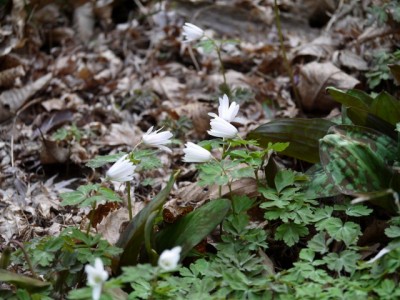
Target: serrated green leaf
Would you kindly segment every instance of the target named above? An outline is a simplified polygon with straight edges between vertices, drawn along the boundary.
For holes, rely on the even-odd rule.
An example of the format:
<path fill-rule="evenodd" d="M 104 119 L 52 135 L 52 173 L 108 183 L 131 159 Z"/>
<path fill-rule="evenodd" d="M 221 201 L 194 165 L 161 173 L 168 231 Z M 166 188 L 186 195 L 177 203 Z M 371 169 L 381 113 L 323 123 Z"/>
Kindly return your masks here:
<path fill-rule="evenodd" d="M 385 229 L 385 234 L 390 238 L 399 238 L 400 236 L 400 228 L 399 226 L 391 225 L 390 227 Z"/>
<path fill-rule="evenodd" d="M 294 184 L 295 180 L 295 175 L 292 171 L 288 170 L 282 170 L 278 172 L 275 178 L 275 185 L 278 192 L 279 193 L 285 188 Z"/>
<path fill-rule="evenodd" d="M 255 178 L 254 170 L 253 167 L 244 167 L 242 168 L 233 170 L 230 174 L 231 174 L 232 179 L 248 178 L 248 177 Z"/>
<path fill-rule="evenodd" d="M 340 272 L 344 270 L 347 272 L 352 273 L 356 270 L 357 266 L 357 262 L 361 257 L 359 254 L 354 251 L 350 250 L 344 250 L 346 251 L 342 251 L 339 255 L 336 253 L 330 253 L 325 256 L 324 256 L 323 260 L 327 263 L 327 267 L 331 270 L 333 271 Z"/>
<path fill-rule="evenodd" d="M 276 230 L 275 235 L 275 239 L 279 240 L 283 240 L 290 248 L 292 246 L 299 241 L 300 237 L 305 236 L 309 233 L 308 228 L 305 226 L 301 224 L 289 223 L 285 223 L 287 224 L 281 224 Z"/>
<path fill-rule="evenodd" d="M 259 142 L 261 147 L 267 148 L 270 143 L 289 142 L 289 146 L 283 151 L 280 153 L 299 159 L 314 163 L 319 162 L 319 150 L 318 141 L 325 135 L 328 130 L 335 123 L 322 119 L 299 119 L 276 119 L 268 123 L 262 125 L 249 133 L 247 138 L 255 139 Z"/>
<path fill-rule="evenodd" d="M 361 230 L 359 225 L 353 222 L 347 222 L 343 224 L 342 220 L 338 218 L 329 218 L 316 224 L 316 228 L 321 231 L 322 230 L 326 230 L 329 235 L 336 240 L 345 242 L 344 243 L 348 246 L 357 242 L 358 238 L 361 233 Z"/>
<path fill-rule="evenodd" d="M 349 216 L 359 217 L 362 216 L 366 216 L 370 215 L 373 210 L 364 205 L 349 205 L 345 211 L 345 213 Z"/>
<path fill-rule="evenodd" d="M 325 254 L 325 253 L 329 252 L 329 248 L 327 244 L 326 238 L 326 234 L 324 232 L 320 232 L 314 236 L 309 242 L 308 240 L 308 248 L 309 248 L 313 251 L 321 254 Z"/>

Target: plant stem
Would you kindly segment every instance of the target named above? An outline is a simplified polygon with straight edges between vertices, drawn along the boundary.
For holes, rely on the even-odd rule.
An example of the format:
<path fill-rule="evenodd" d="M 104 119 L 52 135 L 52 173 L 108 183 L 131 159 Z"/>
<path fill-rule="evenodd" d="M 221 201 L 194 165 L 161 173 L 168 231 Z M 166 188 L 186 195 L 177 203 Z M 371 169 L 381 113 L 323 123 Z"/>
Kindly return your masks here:
<path fill-rule="evenodd" d="M 127 185 L 126 189 L 127 187 L 128 203 L 128 208 L 129 220 L 131 221 L 133 217 L 132 210 L 131 193 L 131 183 L 129 182 L 126 183 Z"/>
<path fill-rule="evenodd" d="M 223 82 L 221 90 L 225 93 L 230 97 L 231 97 L 231 95 L 229 87 L 228 87 L 226 78 L 225 69 L 222 59 L 221 52 L 221 46 L 218 45 L 213 39 L 209 38 L 212 42 L 217 53 L 218 59 L 220 63 L 220 70 L 223 77 Z"/>
<path fill-rule="evenodd" d="M 280 43 L 281 50 L 285 66 L 287 70 L 293 90 L 295 98 L 295 101 L 298 107 L 301 114 L 303 114 L 303 111 L 300 96 L 297 88 L 295 84 L 293 71 L 291 67 L 287 58 L 286 52 L 284 44 L 283 36 L 282 32 L 280 16 L 279 9 L 277 4 L 277 0 L 274 0 L 274 12 L 276 24 L 277 29 Z"/>
<path fill-rule="evenodd" d="M 20 242 L 16 240 L 11 240 L 10 243 L 12 243 L 16 245 L 20 248 L 23 253 L 29 268 L 31 272 L 33 277 L 37 279 L 41 279 L 39 277 L 34 270 L 32 263 L 28 254 L 25 249 L 23 244 Z"/>

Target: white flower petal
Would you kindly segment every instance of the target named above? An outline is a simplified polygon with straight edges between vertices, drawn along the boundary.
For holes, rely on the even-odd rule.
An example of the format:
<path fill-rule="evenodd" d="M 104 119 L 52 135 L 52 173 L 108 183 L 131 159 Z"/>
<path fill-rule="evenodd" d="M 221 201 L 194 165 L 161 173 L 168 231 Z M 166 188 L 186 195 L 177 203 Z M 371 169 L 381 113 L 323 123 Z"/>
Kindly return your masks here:
<path fill-rule="evenodd" d="M 88 265 L 85 266 L 85 271 L 87 274 L 87 284 L 92 287 L 92 299 L 95 300 L 99 300 L 101 296 L 101 292 L 103 284 L 108 278 L 108 273 L 104 270 L 104 266 L 102 261 L 100 258 L 96 258 L 95 261 L 94 266 Z"/>
<path fill-rule="evenodd" d="M 177 266 L 180 259 L 180 253 L 182 249 L 181 246 L 177 246 L 169 250 L 164 250 L 160 256 L 158 262 L 158 266 L 164 270 L 165 271 L 169 271 L 174 270 Z"/>
<path fill-rule="evenodd" d="M 202 147 L 191 142 L 189 142 L 185 144 L 186 148 L 182 150 L 185 154 L 185 155 L 183 159 L 184 162 L 206 162 L 211 160 L 212 156 L 210 152 Z"/>
<path fill-rule="evenodd" d="M 380 250 L 377 255 L 368 261 L 366 262 L 368 263 L 372 263 L 374 262 L 385 255 L 385 254 L 389 253 L 392 249 L 386 248 L 384 248 Z"/>
<path fill-rule="evenodd" d="M 110 168 L 106 173 L 106 178 L 110 180 L 110 181 L 123 182 L 127 182 L 132 180 L 134 176 L 134 174 L 136 167 L 127 157 L 128 155 L 126 154 L 116 161 Z"/>
<path fill-rule="evenodd" d="M 208 131 L 209 134 L 216 137 L 227 138 L 232 138 L 236 136 L 238 132 L 238 130 L 231 124 L 222 118 L 220 117 L 216 117 L 210 121 L 211 128 L 212 129 Z"/>
<path fill-rule="evenodd" d="M 162 129 L 152 132 L 153 128 L 152 126 L 142 137 L 143 143 L 149 146 L 158 148 L 166 151 L 170 153 L 173 152 L 168 148 L 163 145 L 170 143 L 171 142 L 170 138 L 172 138 L 173 134 L 169 131 L 158 132 Z"/>
<path fill-rule="evenodd" d="M 195 25 L 190 23 L 185 23 L 182 29 L 183 29 L 183 33 L 182 33 L 185 39 L 185 42 L 192 42 L 200 39 L 204 36 L 204 32 L 202 29 Z"/>
<path fill-rule="evenodd" d="M 239 111 L 240 106 L 235 102 L 232 102 L 229 106 L 229 99 L 228 97 L 225 93 L 222 98 L 219 98 L 218 116 L 228 122 L 230 122 L 234 121 Z M 211 115 L 210 112 L 209 115 Z"/>

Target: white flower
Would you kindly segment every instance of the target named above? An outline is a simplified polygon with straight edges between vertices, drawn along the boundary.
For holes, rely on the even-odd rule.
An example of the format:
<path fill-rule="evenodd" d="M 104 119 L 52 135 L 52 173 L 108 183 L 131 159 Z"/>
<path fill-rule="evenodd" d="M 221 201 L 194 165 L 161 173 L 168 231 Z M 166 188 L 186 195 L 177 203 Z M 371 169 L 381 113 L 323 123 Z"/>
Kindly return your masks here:
<path fill-rule="evenodd" d="M 128 154 L 126 154 L 117 160 L 106 173 L 106 176 L 109 180 L 119 182 L 127 182 L 132 180 L 134 176 L 134 172 L 136 168 L 136 166 L 127 158 Z"/>
<path fill-rule="evenodd" d="M 373 263 L 377 260 L 382 257 L 386 254 L 390 252 L 393 249 L 386 248 L 384 248 L 380 250 L 377 255 L 368 261 L 366 262 L 369 263 Z"/>
<path fill-rule="evenodd" d="M 184 162 L 206 162 L 210 160 L 211 160 L 212 156 L 210 152 L 202 147 L 191 142 L 189 142 L 185 144 L 186 148 L 182 151 L 186 154 L 185 155 L 183 159 Z"/>
<path fill-rule="evenodd" d="M 86 265 L 85 267 L 85 271 L 87 274 L 87 285 L 92 287 L 92 299 L 95 300 L 99 300 L 101 295 L 102 286 L 104 282 L 108 279 L 108 274 L 104 269 L 103 263 L 101 259 L 100 258 L 96 258 L 95 260 L 94 267 L 90 265 Z"/>
<path fill-rule="evenodd" d="M 200 39 L 204 36 L 204 32 L 202 29 L 195 25 L 190 23 L 185 23 L 183 27 L 183 35 L 185 39 L 185 42 L 190 42 L 195 41 Z"/>
<path fill-rule="evenodd" d="M 219 104 L 218 111 L 218 116 L 228 122 L 237 122 L 241 123 L 242 119 L 238 117 L 236 117 L 238 113 L 239 109 L 240 106 L 234 102 L 232 102 L 229 106 L 229 99 L 228 97 L 225 93 L 222 98 L 220 96 L 219 100 L 220 106 Z M 214 113 L 209 113 L 210 116 L 214 117 L 217 115 Z"/>
<path fill-rule="evenodd" d="M 159 132 L 162 128 L 156 131 L 152 132 L 153 128 L 153 126 L 142 136 L 143 143 L 149 146 L 156 147 L 160 149 L 164 150 L 170 153 L 173 152 L 167 147 L 163 145 L 170 143 L 170 138 L 174 135 L 169 131 Z"/>
<path fill-rule="evenodd" d="M 177 246 L 169 250 L 164 250 L 160 256 L 158 262 L 158 266 L 164 270 L 165 271 L 170 271 L 176 268 L 180 259 L 180 253 L 182 249 L 181 246 Z"/>
<path fill-rule="evenodd" d="M 206 131 L 212 136 L 224 138 L 232 138 L 236 136 L 238 132 L 238 130 L 231 124 L 222 118 L 218 116 L 216 116 L 210 121 L 211 129 L 212 130 Z"/>

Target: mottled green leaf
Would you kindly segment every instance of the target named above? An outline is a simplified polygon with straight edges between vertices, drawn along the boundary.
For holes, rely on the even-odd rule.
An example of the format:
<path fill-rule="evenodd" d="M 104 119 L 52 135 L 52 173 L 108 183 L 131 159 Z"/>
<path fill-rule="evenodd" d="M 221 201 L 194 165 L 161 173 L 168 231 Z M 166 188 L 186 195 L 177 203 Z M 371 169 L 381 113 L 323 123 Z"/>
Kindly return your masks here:
<path fill-rule="evenodd" d="M 336 134 L 329 134 L 320 140 L 320 151 L 321 163 L 325 171 L 333 182 L 343 193 L 352 195 L 359 192 L 370 192 L 384 189 L 389 187 L 392 175 L 390 169 L 386 166 L 383 158 L 374 153 L 366 142 L 354 140 L 348 137 Z"/>
<path fill-rule="evenodd" d="M 314 163 L 319 162 L 319 150 L 318 141 L 325 135 L 328 130 L 334 123 L 324 119 L 304 119 L 298 118 L 296 119 L 276 119 L 260 126 L 248 134 L 247 138 L 256 139 L 262 147 L 266 148 L 270 143 L 289 142 L 289 146 L 283 151 L 280 153 L 299 159 Z"/>
<path fill-rule="evenodd" d="M 97 156 L 86 163 L 86 167 L 87 166 L 91 168 L 97 168 L 106 165 L 106 164 L 115 162 L 121 157 L 126 154 L 124 153 L 116 153 L 118 154 L 105 155 L 101 156 Z"/>

